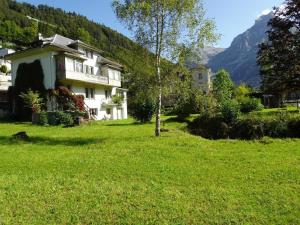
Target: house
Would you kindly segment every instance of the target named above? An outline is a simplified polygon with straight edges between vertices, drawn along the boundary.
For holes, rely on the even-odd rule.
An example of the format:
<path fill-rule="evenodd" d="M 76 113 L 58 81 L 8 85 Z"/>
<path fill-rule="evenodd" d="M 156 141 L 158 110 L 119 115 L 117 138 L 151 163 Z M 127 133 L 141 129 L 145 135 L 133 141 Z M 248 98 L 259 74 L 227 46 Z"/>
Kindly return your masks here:
<path fill-rule="evenodd" d="M 9 113 L 9 105 L 8 90 L 11 85 L 12 85 L 11 80 L 11 73 L 10 75 L 11 67 L 11 63 L 10 61 L 5 59 L 4 57 L 9 54 L 11 54 L 15 52 L 14 50 L 5 48 L 1 48 L 0 51 L 0 67 L 4 65 L 5 67 L 6 65 L 7 73 L 4 73 L 0 71 L 0 118 L 2 118 L 6 117 Z"/>
<path fill-rule="evenodd" d="M 194 88 L 199 88 L 204 91 L 202 92 L 208 93 L 211 91 L 212 87 L 212 81 L 214 76 L 211 70 L 212 69 L 207 68 L 203 66 L 197 66 L 195 67 L 190 69 L 191 71 L 192 76 L 193 80 L 193 84 Z"/>
<path fill-rule="evenodd" d="M 16 52 L 5 57 L 7 60 L 11 60 L 12 64 L 11 72 L 12 76 L 12 85 L 15 86 L 16 78 L 22 71 L 20 71 L 21 65 L 29 65 L 38 62 L 42 69 L 43 77 L 43 83 L 46 90 L 51 90 L 55 89 L 58 82 L 67 88 L 76 95 L 83 95 L 86 111 L 89 112 L 90 116 L 97 120 L 110 119 L 127 119 L 127 90 L 121 87 L 121 77 L 122 65 L 112 60 L 102 57 L 102 51 L 79 40 L 73 40 L 57 34 L 49 38 L 43 38 L 40 34 L 37 41 L 28 49 Z M 123 96 L 122 103 L 114 103 L 114 96 Z M 54 110 L 51 105 L 47 104 L 48 110 Z"/>

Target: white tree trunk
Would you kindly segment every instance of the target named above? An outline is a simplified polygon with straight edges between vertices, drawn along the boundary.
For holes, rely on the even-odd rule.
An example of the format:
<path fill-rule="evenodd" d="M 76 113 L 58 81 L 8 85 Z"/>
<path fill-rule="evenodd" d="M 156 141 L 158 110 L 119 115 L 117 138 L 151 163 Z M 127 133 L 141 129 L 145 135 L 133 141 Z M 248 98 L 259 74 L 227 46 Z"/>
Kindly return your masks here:
<path fill-rule="evenodd" d="M 159 61 L 160 61 L 158 58 L 157 70 L 158 88 L 158 95 L 156 105 L 156 121 L 155 134 L 157 137 L 160 136 L 161 132 L 161 115 L 162 97 L 162 93 L 161 76 L 160 65 Z"/>

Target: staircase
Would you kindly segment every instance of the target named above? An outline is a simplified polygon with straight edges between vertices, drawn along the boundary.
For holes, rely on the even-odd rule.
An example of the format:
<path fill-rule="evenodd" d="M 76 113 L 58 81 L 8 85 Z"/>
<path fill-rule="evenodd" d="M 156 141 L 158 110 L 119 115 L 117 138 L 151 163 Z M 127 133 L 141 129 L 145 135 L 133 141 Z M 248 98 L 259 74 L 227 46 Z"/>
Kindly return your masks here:
<path fill-rule="evenodd" d="M 83 108 L 85 113 L 87 113 L 88 117 L 88 120 L 97 120 L 97 118 L 93 115 L 91 114 L 90 109 L 87 104 L 83 101 L 83 105 L 80 105 L 81 108 Z M 76 93 L 75 93 L 71 90 L 69 89 L 71 93 L 75 96 L 77 96 Z"/>

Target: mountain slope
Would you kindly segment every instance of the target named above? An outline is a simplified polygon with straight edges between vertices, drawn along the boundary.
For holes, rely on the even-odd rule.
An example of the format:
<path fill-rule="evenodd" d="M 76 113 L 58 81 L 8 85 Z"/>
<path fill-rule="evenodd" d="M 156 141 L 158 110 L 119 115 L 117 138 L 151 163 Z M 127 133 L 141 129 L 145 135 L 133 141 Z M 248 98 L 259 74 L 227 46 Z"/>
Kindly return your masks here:
<path fill-rule="evenodd" d="M 258 45 L 264 41 L 266 37 L 267 25 L 268 21 L 273 17 L 272 13 L 259 18 L 252 27 L 245 32 L 237 36 L 233 41 L 229 48 L 213 57 L 209 59 L 208 65 L 215 72 L 223 68 L 229 71 L 231 75 L 234 82 L 238 84 L 243 82 L 256 87 L 260 84 L 259 68 L 256 61 L 256 57 L 258 49 Z"/>

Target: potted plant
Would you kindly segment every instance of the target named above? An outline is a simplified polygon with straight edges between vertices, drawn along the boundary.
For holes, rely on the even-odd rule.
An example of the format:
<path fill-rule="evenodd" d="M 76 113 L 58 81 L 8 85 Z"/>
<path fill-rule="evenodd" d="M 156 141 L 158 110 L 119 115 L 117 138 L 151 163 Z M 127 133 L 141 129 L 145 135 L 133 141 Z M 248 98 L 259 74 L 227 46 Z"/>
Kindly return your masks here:
<path fill-rule="evenodd" d="M 38 92 L 35 92 L 30 89 L 25 93 L 22 92 L 19 96 L 23 99 L 23 100 L 26 106 L 32 110 L 32 123 L 34 124 L 38 124 L 39 122 L 39 114 L 41 113 L 41 109 L 43 104 L 43 100 Z"/>

